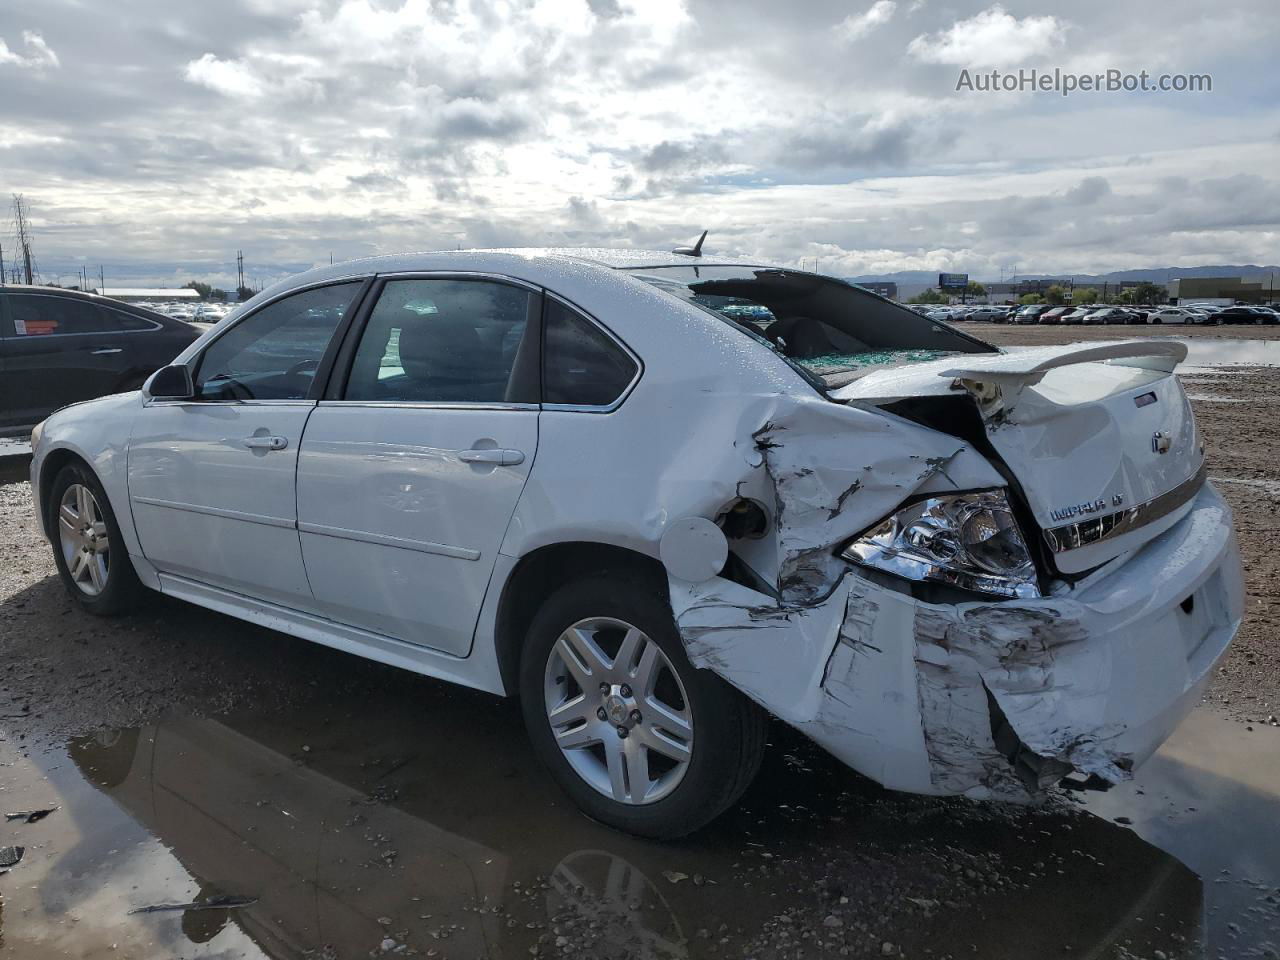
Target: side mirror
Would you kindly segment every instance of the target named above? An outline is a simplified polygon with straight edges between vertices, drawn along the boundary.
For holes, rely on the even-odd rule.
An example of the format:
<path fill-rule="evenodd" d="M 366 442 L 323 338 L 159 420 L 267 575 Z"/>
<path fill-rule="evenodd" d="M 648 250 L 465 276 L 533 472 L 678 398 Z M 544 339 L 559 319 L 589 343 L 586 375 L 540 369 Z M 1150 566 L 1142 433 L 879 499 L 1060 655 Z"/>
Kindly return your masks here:
<path fill-rule="evenodd" d="M 183 365 L 171 365 L 162 368 L 155 373 L 146 385 L 145 392 L 153 399 L 181 400 L 192 399 L 194 395 L 194 388 L 190 369 Z"/>

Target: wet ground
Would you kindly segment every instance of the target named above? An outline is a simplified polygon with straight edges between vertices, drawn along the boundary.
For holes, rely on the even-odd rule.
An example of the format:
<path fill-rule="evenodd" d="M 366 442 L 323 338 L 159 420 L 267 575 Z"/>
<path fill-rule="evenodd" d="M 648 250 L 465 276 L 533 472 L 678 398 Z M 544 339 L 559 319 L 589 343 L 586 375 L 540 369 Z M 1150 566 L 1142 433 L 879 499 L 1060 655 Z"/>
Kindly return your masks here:
<path fill-rule="evenodd" d="M 531 759 L 515 704 L 373 664 L 160 597 L 140 616 L 106 623 L 83 615 L 63 597 L 45 546 L 28 525 L 29 499 L 20 458 L 0 463 L 0 813 L 27 813 L 0 825 L 0 938 L 0 958 L 109 957 L 659 957 L 1280 957 L 1280 730 L 1267 721 L 1277 703 L 1276 564 L 1270 546 L 1280 502 L 1279 427 L 1267 413 L 1280 391 L 1280 343 L 1231 343 L 1230 329 L 1155 330 L 1196 337 L 1187 378 L 1220 487 L 1237 510 L 1249 581 L 1249 618 L 1207 705 L 1196 711 L 1131 783 L 1105 794 L 1065 795 L 1036 810 L 889 794 L 846 770 L 787 729 L 775 725 L 762 774 L 737 808 L 695 838 L 667 845 L 631 839 L 582 819 Z M 1146 334 L 1151 328 L 969 328 L 998 342 L 1053 342 Z M 1276 327 L 1234 332 L 1270 335 Z"/>

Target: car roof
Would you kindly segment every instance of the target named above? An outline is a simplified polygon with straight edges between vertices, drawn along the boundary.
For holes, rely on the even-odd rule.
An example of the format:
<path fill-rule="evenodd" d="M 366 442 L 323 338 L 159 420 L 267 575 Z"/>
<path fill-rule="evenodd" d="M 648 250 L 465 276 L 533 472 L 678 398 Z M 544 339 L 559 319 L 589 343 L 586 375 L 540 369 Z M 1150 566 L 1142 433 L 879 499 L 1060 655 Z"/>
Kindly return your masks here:
<path fill-rule="evenodd" d="M 753 260 L 710 256 L 694 257 L 663 251 L 609 248 L 530 247 L 424 251 L 384 255 L 323 265 L 278 281 L 256 295 L 254 301 L 270 298 L 306 285 L 348 279 L 375 274 L 450 271 L 508 274 L 521 262 L 545 276 L 581 274 L 585 271 L 613 271 L 649 267 L 693 267 L 726 266 L 772 269 L 793 269 Z"/>

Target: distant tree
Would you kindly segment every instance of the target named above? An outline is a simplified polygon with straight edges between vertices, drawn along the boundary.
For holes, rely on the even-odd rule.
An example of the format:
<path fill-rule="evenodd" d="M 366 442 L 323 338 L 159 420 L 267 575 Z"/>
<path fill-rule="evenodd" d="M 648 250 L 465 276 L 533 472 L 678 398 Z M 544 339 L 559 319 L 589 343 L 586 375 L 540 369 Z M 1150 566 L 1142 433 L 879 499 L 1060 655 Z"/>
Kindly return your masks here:
<path fill-rule="evenodd" d="M 1044 302 L 1044 298 L 1039 294 L 1033 293 L 1029 293 L 1019 297 L 1018 304 L 1025 305 L 1035 305 Z"/>
<path fill-rule="evenodd" d="M 213 289 L 210 284 L 197 281 L 191 281 L 184 285 L 186 288 L 195 290 L 201 298 L 208 299 Z"/>
<path fill-rule="evenodd" d="M 932 288 L 928 288 L 922 292 L 910 298 L 908 302 L 914 304 L 940 304 L 948 302 L 948 298 Z"/>
<path fill-rule="evenodd" d="M 1098 290 L 1092 288 L 1084 288 L 1075 292 L 1073 298 L 1073 303 L 1078 305 L 1081 304 L 1093 304 L 1097 302 L 1099 298 Z"/>
<path fill-rule="evenodd" d="M 1066 299 L 1066 292 L 1060 284 L 1053 284 L 1046 290 L 1043 298 L 1044 302 L 1055 305 L 1061 305 L 1065 303 Z"/>
<path fill-rule="evenodd" d="M 211 299 L 225 302 L 228 298 L 229 294 L 226 290 L 219 288 L 212 288 L 209 294 Z"/>
<path fill-rule="evenodd" d="M 1155 304 L 1167 301 L 1168 295 L 1165 287 L 1144 280 L 1132 289 L 1133 301 L 1140 304 Z"/>
<path fill-rule="evenodd" d="M 1119 304 L 1133 304 L 1135 301 L 1135 295 L 1133 287 L 1121 291 L 1115 296 L 1112 302 Z"/>
<path fill-rule="evenodd" d="M 986 296 L 987 292 L 985 286 L 978 282 L 970 280 L 967 285 L 966 292 L 967 297 L 981 297 Z"/>
<path fill-rule="evenodd" d="M 246 286 L 237 287 L 236 293 L 239 300 L 244 301 L 249 299 L 256 293 L 252 289 Z"/>

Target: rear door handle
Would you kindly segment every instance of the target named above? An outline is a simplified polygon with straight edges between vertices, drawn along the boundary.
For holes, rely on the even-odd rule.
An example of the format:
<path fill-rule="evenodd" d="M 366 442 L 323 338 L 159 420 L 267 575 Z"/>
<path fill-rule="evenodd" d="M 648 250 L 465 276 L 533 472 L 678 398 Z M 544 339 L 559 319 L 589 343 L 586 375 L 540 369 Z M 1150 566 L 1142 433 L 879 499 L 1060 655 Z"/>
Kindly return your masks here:
<path fill-rule="evenodd" d="M 250 449 L 283 450 L 288 446 L 288 442 L 287 438 L 280 436 L 251 436 L 243 439 L 242 442 L 244 446 Z"/>
<path fill-rule="evenodd" d="M 117 354 L 122 352 L 122 348 L 118 347 L 101 347 L 92 350 L 90 355 L 108 355 Z"/>
<path fill-rule="evenodd" d="M 497 448 L 499 449 L 467 449 L 459 452 L 459 459 L 464 462 L 471 463 L 502 465 L 506 466 L 517 465 L 523 462 L 525 458 L 524 452 L 518 450 Z"/>

